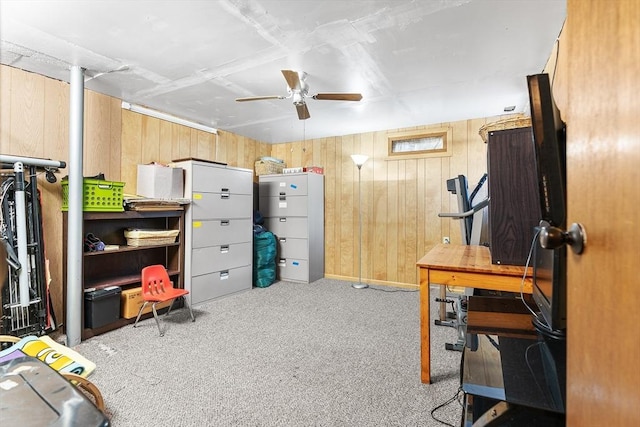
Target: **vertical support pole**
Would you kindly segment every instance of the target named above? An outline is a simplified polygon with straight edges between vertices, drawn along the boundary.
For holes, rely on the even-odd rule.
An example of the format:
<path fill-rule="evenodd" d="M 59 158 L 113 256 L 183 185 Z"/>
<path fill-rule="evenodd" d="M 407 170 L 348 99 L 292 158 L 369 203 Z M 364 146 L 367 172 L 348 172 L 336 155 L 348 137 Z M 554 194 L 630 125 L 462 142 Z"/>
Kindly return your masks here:
<path fill-rule="evenodd" d="M 78 66 L 72 66 L 70 80 L 69 165 L 68 209 L 67 262 L 67 279 L 66 324 L 67 346 L 74 346 L 81 342 L 83 285 L 82 278 L 83 232 L 82 228 L 83 178 L 83 130 L 84 96 L 84 69 Z"/>

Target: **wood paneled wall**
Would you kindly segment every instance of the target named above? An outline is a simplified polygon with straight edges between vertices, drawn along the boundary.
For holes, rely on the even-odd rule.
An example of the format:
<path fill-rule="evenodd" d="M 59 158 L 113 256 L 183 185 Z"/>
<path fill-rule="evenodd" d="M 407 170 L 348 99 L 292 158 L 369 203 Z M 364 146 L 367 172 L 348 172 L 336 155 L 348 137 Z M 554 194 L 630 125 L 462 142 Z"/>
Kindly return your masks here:
<path fill-rule="evenodd" d="M 329 277 L 351 280 L 358 280 L 359 262 L 358 254 L 359 242 L 358 169 L 350 158 L 350 154 L 367 154 L 370 158 L 362 167 L 361 193 L 363 218 L 362 247 L 362 280 L 372 283 L 397 285 L 414 287 L 417 283 L 416 262 L 432 247 L 448 235 L 453 243 L 462 242 L 458 221 L 438 217 L 439 212 L 457 212 L 457 198 L 446 190 L 446 180 L 461 174 L 467 175 L 471 190 L 486 171 L 486 145 L 477 132 L 485 124 L 508 116 L 488 119 L 467 120 L 405 129 L 397 129 L 273 145 L 271 156 L 285 160 L 288 167 L 323 166 L 325 177 L 325 274 Z M 450 157 L 395 160 L 388 157 L 388 134 L 413 130 L 438 130 L 450 127 L 452 134 L 453 153 Z"/>
<path fill-rule="evenodd" d="M 234 166 L 252 169 L 256 157 L 269 154 L 271 146 L 221 130 L 217 136 L 121 109 L 121 100 L 86 90 L 84 94 L 84 126 L 83 175 L 92 176 L 102 172 L 108 180 L 125 182 L 125 192 L 136 193 L 137 164 L 154 161 L 165 162 L 181 157 L 193 157 L 224 162 Z M 69 84 L 0 64 L 0 154 L 48 158 L 69 162 Z M 50 286 L 55 313 L 60 323 L 64 316 L 62 300 L 63 272 L 63 247 L 61 183 L 50 184 L 43 178 L 39 178 L 38 183 L 42 193 L 43 217 L 47 257 L 50 261 L 51 282 Z M 3 255 L 0 261 L 0 277 L 6 277 L 6 261 Z M 68 174 L 67 170 L 61 170 L 58 179 Z"/>
<path fill-rule="evenodd" d="M 125 193 L 135 194 L 137 179 L 137 165 L 153 162 L 167 163 L 174 160 L 190 157 L 221 162 L 238 167 L 253 169 L 255 160 L 261 156 L 268 155 L 270 150 L 269 145 L 225 131 L 218 131 L 217 135 L 126 110 L 122 110 L 122 150 L 121 161 L 122 175 L 120 180 L 126 183 L 124 189 Z"/>

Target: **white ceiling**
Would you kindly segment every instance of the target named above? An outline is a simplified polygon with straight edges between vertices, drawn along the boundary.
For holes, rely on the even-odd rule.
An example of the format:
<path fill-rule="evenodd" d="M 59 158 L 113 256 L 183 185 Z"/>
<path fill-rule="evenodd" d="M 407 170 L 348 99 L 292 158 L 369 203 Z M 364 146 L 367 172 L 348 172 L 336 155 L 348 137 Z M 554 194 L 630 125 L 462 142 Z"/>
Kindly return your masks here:
<path fill-rule="evenodd" d="M 139 1 L 124 0 L 46 1 L 0 0 L 0 62 L 68 82 L 70 64 L 86 68 L 86 88 L 206 125 L 270 143 L 283 142 L 500 115 L 506 106 L 515 106 L 515 112 L 528 112 L 526 75 L 542 72 L 567 14 L 565 0 L 295 0 Z M 237 97 L 287 94 L 282 68 L 306 71 L 310 94 L 321 92 L 361 92 L 364 100 L 358 102 L 307 100 L 311 118 L 300 122 L 290 99 L 235 103 Z"/>

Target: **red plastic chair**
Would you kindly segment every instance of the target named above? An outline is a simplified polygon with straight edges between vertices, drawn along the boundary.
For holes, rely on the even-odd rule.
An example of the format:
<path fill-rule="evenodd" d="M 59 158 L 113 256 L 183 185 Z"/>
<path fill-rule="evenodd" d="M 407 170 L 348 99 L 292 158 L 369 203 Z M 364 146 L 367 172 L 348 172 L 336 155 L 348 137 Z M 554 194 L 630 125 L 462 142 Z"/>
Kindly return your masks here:
<path fill-rule="evenodd" d="M 172 300 L 166 315 L 170 313 L 172 307 L 176 298 L 187 296 L 190 292 L 184 289 L 174 288 L 166 270 L 163 265 L 152 265 L 143 268 L 141 273 L 142 291 L 144 302 L 140 309 L 133 327 L 136 327 L 139 320 L 144 309 L 148 303 L 152 303 L 152 310 L 161 336 L 165 335 L 162 331 L 156 309 L 156 304 Z M 188 305 L 192 322 L 196 322 L 190 304 L 186 304 Z"/>

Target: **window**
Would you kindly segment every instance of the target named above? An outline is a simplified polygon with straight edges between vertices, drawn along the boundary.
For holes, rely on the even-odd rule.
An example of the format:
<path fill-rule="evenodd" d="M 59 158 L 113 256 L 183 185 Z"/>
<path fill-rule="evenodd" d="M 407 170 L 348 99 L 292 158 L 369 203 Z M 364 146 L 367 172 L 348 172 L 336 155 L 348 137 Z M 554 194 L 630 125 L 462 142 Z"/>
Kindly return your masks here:
<path fill-rule="evenodd" d="M 405 132 L 388 135 L 389 155 L 390 159 L 410 158 L 431 157 L 442 157 L 451 156 L 450 139 L 450 129 L 436 129 L 432 130 L 422 130 Z"/>

